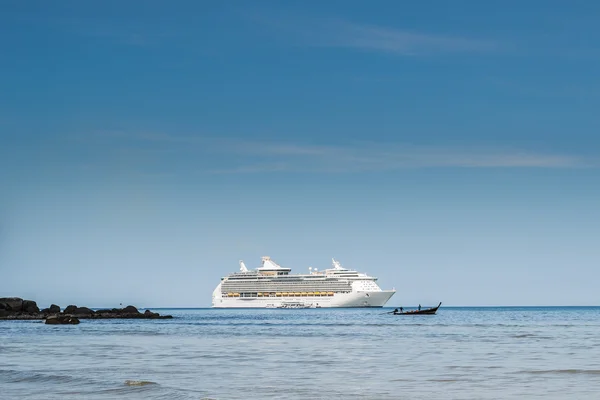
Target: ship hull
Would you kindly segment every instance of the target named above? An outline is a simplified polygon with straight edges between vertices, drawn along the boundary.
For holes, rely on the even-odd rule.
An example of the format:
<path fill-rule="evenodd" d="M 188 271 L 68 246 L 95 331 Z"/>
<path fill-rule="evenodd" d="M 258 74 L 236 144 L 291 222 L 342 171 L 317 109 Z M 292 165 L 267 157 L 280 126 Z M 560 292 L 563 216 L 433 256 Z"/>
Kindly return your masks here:
<path fill-rule="evenodd" d="M 337 293 L 332 296 L 322 297 L 303 297 L 305 296 L 292 297 L 223 297 L 218 293 L 213 294 L 213 308 L 278 308 L 287 303 L 300 303 L 313 308 L 374 308 L 383 307 L 394 294 L 395 290 L 385 290 L 383 291 L 371 291 L 373 292 L 362 291 L 346 293 Z"/>

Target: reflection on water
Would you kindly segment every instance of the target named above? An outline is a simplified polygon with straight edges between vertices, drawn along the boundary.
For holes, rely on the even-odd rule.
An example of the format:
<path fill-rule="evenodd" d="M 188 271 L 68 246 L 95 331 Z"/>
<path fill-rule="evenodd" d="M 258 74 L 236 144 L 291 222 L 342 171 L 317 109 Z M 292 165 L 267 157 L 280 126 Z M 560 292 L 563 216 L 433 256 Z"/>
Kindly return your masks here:
<path fill-rule="evenodd" d="M 36 321 L 0 321 L 0 397 L 36 399 L 265 399 L 321 399 L 344 398 L 367 399 L 472 399 L 563 398 L 596 399 L 600 389 L 600 308 L 442 308 L 436 316 L 393 316 L 380 309 L 220 310 L 203 309 L 164 311 L 177 317 L 172 320 L 86 320 L 76 326 L 48 326 Z"/>

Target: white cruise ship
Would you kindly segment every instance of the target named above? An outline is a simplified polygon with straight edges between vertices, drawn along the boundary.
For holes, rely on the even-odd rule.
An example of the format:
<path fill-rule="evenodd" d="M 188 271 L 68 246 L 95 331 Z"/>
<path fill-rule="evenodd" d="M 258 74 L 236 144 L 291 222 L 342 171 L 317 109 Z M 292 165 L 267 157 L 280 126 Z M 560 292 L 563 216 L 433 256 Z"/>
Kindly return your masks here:
<path fill-rule="evenodd" d="M 262 265 L 255 270 L 248 270 L 242 261 L 240 261 L 240 272 L 233 273 L 223 278 L 212 294 L 212 307 L 217 308 L 317 308 L 340 307 L 382 307 L 394 294 L 396 290 L 383 290 L 376 284 L 377 278 L 342 267 L 338 261 L 332 259 L 333 267 L 322 272 L 309 267 L 309 274 L 290 274 L 291 269 L 280 266 L 268 257 L 262 257 Z"/>

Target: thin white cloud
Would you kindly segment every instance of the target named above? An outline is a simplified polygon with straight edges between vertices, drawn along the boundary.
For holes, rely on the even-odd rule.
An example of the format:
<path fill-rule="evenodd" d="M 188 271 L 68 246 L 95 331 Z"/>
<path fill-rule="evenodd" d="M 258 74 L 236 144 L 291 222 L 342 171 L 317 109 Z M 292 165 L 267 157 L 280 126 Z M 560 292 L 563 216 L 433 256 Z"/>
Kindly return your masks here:
<path fill-rule="evenodd" d="M 598 162 L 575 155 L 548 153 L 515 149 L 465 146 L 457 147 L 446 147 L 426 145 L 408 145 L 397 143 L 385 143 L 363 142 L 329 145 L 316 145 L 292 143 L 210 138 L 205 136 L 184 136 L 148 133 L 109 134 L 107 139 L 126 142 L 128 151 L 135 152 L 135 143 L 139 144 L 140 158 L 146 155 L 154 148 L 168 158 L 177 158 L 179 162 L 188 162 L 194 165 L 194 159 L 207 161 L 197 167 L 203 173 L 219 173 L 246 174 L 272 172 L 305 172 L 314 173 L 329 172 L 333 173 L 390 171 L 403 169 L 426 168 L 575 168 L 598 167 Z M 131 160 L 137 157 L 126 157 Z"/>
<path fill-rule="evenodd" d="M 575 156 L 555 154 L 544 154 L 515 150 L 502 150 L 481 148 L 420 146 L 409 146 L 397 144 L 369 144 L 341 146 L 322 146 L 286 145 L 266 143 L 251 145 L 247 144 L 242 147 L 247 154 L 261 154 L 266 158 L 279 160 L 279 170 L 306 172 L 352 172 L 385 171 L 414 168 L 434 168 L 438 167 L 455 168 L 575 168 L 591 166 L 590 162 Z"/>
<path fill-rule="evenodd" d="M 323 47 L 349 48 L 366 51 L 382 52 L 406 56 L 427 55 L 446 53 L 478 53 L 498 50 L 501 46 L 495 41 L 444 33 L 420 32 L 393 27 L 370 24 L 359 23 L 338 19 L 303 18 L 295 16 L 278 16 L 252 15 L 251 18 L 265 25 L 269 26 L 293 40 L 299 40 L 303 45 Z"/>
<path fill-rule="evenodd" d="M 330 46 L 354 48 L 358 49 L 391 53 L 408 56 L 413 55 L 422 55 L 446 53 L 487 52 L 497 48 L 497 44 L 489 41 L 450 35 L 414 32 L 386 27 L 346 22 L 334 22 L 329 25 L 325 31 L 321 44 Z"/>

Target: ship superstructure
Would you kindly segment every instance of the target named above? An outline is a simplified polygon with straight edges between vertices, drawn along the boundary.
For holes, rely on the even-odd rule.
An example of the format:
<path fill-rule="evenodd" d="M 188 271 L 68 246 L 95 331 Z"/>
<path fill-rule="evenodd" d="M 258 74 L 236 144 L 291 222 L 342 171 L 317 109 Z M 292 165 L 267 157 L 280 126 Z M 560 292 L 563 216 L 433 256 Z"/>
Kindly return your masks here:
<path fill-rule="evenodd" d="M 376 284 L 377 278 L 351 269 L 346 269 L 336 260 L 332 258 L 332 268 L 321 271 L 309 268 L 309 274 L 291 274 L 291 268 L 282 267 L 276 263 L 269 257 L 264 256 L 260 267 L 250 271 L 240 260 L 240 272 L 233 273 L 223 278 L 213 292 L 212 305 L 216 308 L 312 308 L 341 307 L 382 307 L 394 294 L 396 290 L 383 290 Z"/>

